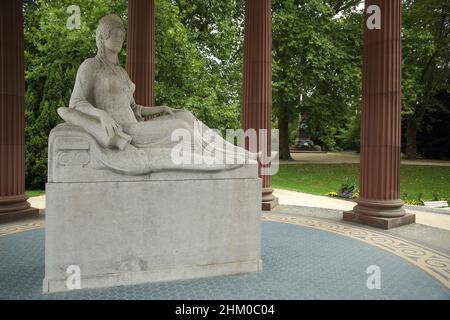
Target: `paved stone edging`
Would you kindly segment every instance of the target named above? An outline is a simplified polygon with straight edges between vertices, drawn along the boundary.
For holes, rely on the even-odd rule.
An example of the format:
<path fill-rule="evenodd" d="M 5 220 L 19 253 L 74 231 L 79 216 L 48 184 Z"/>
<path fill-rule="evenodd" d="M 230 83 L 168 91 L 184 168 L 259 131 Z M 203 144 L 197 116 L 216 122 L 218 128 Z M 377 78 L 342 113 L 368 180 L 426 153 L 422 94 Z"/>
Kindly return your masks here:
<path fill-rule="evenodd" d="M 439 282 L 450 291 L 450 257 L 438 251 L 394 236 L 362 228 L 334 222 L 328 220 L 280 214 L 262 214 L 262 220 L 304 226 L 335 233 L 355 239 L 380 248 L 402 258 L 421 269 Z"/>
<path fill-rule="evenodd" d="M 450 209 L 438 208 L 428 207 L 424 206 L 406 205 L 404 205 L 404 207 L 408 212 L 408 210 L 413 211 L 429 212 L 434 213 L 448 215 L 450 215 Z"/>
<path fill-rule="evenodd" d="M 0 237 L 20 232 L 27 231 L 44 227 L 44 222 L 45 221 L 42 220 L 38 221 L 33 221 L 25 223 L 19 224 L 11 224 L 4 226 L 0 226 Z"/>

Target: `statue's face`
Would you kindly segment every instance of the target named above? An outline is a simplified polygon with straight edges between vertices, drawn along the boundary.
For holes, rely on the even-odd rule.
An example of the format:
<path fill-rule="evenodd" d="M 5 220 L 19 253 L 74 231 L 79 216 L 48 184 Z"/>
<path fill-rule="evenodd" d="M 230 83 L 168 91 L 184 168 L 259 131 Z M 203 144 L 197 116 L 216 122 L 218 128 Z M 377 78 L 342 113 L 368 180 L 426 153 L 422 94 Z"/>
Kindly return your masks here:
<path fill-rule="evenodd" d="M 109 38 L 104 41 L 105 48 L 111 51 L 111 52 L 118 53 L 121 51 L 125 37 L 125 36 L 124 32 L 120 29 L 116 28 L 112 30 L 111 30 Z"/>

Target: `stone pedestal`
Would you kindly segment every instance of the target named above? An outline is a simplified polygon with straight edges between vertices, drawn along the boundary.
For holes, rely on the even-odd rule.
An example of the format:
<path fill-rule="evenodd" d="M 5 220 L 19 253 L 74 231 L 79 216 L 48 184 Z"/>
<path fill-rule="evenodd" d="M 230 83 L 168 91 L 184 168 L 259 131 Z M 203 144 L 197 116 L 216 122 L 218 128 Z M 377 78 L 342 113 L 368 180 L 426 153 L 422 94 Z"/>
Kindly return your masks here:
<path fill-rule="evenodd" d="M 23 56 L 24 52 L 23 27 L 23 6 L 22 1 L 0 1 L 0 8 L 0 221 L 12 220 L 28 216 L 38 215 L 39 210 L 30 207 L 25 191 L 24 156 L 25 152 L 24 147 L 24 65 Z"/>
<path fill-rule="evenodd" d="M 46 186 L 45 277 L 43 284 L 43 292 L 68 291 L 66 283 L 70 274 L 66 273 L 70 266 L 80 267 L 81 289 L 236 274 L 261 271 L 261 236 L 260 232 L 261 181 L 256 163 L 246 165 L 229 171 L 209 172 L 156 172 L 144 175 L 125 175 L 109 171 L 98 161 L 100 152 L 94 139 L 80 129 L 78 131 L 67 125 L 60 125 L 53 130 L 49 139 L 49 181 Z"/>
<path fill-rule="evenodd" d="M 364 42 L 362 115 L 361 122 L 361 144 L 360 197 L 352 212 L 343 214 L 344 220 L 355 221 L 385 228 L 395 227 L 401 225 L 415 222 L 414 216 L 406 214 L 403 208 L 403 203 L 400 199 L 400 154 L 401 130 L 401 0 L 365 0 Z M 374 13 L 373 8 L 380 8 L 379 23 L 373 23 Z M 376 6 L 371 8 L 367 14 L 369 6 Z"/>

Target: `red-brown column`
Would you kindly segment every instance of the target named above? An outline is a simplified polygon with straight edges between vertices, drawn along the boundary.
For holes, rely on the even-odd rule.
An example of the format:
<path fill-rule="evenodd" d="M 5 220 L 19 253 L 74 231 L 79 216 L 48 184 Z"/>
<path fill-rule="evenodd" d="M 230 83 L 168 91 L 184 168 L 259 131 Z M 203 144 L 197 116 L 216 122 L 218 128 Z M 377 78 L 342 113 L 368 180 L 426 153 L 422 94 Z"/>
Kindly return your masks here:
<path fill-rule="evenodd" d="M 23 6 L 22 1 L 0 1 L 0 221 L 12 219 L 31 214 L 38 214 L 38 210 L 30 207 L 25 194 L 24 155 L 24 50 L 23 27 Z"/>
<path fill-rule="evenodd" d="M 401 132 L 401 66 L 402 62 L 401 25 L 401 0 L 365 0 L 365 7 L 363 70 L 363 86 L 361 132 L 360 197 L 352 212 L 344 214 L 344 219 L 357 221 L 385 228 L 389 228 L 408 223 L 414 222 L 414 216 L 406 215 L 402 207 L 403 203 L 400 199 L 400 154 Z M 369 18 L 370 26 L 374 12 L 367 9 L 374 4 L 380 8 L 380 28 L 369 28 L 366 23 Z"/>
<path fill-rule="evenodd" d="M 148 106 L 155 106 L 155 88 L 154 84 L 155 80 L 155 9 L 154 0 L 128 0 L 128 31 L 127 54 L 127 70 L 130 77 L 136 85 L 135 98 L 137 104 Z"/>
<path fill-rule="evenodd" d="M 271 138 L 272 98 L 272 27 L 271 0 L 246 0 L 245 5 L 245 24 L 244 47 L 243 100 L 243 110 L 242 125 L 244 130 L 251 129 L 267 129 L 268 151 L 263 156 L 270 156 L 271 152 L 271 148 L 270 144 Z M 277 199 L 272 193 L 270 175 L 266 174 L 261 175 L 263 185 L 262 204 L 262 210 L 271 210 L 277 203 Z M 260 172 L 268 172 L 268 165 L 262 165 Z"/>

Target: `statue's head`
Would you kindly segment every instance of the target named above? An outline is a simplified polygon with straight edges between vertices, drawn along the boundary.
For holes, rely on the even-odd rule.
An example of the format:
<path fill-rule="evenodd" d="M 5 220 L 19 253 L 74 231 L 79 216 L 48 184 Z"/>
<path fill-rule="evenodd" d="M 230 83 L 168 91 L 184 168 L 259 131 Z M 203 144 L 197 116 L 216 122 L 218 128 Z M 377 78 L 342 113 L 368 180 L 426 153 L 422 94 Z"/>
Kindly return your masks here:
<path fill-rule="evenodd" d="M 96 42 L 98 50 L 98 55 L 104 55 L 107 48 L 110 52 L 119 53 L 122 48 L 125 37 L 125 28 L 122 21 L 120 17 L 114 14 L 110 14 L 105 16 L 100 19 L 96 32 Z"/>

